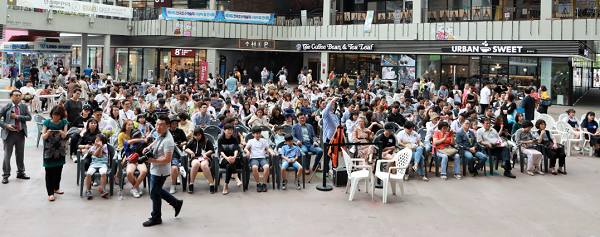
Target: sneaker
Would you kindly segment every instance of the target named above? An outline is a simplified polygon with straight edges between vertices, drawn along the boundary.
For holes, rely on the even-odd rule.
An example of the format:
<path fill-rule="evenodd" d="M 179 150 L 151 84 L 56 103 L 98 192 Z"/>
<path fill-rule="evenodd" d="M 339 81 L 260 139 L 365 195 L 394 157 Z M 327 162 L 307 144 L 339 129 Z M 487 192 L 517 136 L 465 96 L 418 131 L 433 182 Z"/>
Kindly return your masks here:
<path fill-rule="evenodd" d="M 86 196 L 88 200 L 91 200 L 93 197 L 92 192 L 89 190 L 86 191 Z"/>
<path fill-rule="evenodd" d="M 109 198 L 108 197 L 109 192 L 105 189 L 100 189 L 102 190 L 99 190 L 101 197 L 105 198 Z"/>
<path fill-rule="evenodd" d="M 297 190 L 301 190 L 301 186 L 299 181 L 297 179 L 295 182 L 297 189 Z"/>
<path fill-rule="evenodd" d="M 267 192 L 267 185 L 266 184 L 262 184 L 262 192 Z"/>
<path fill-rule="evenodd" d="M 284 180 L 282 183 L 282 190 L 286 190 L 287 180 Z"/>
<path fill-rule="evenodd" d="M 454 174 L 454 177 L 459 180 L 462 180 L 462 176 L 459 174 Z"/>
<path fill-rule="evenodd" d="M 585 151 L 589 151 L 590 148 L 586 147 L 584 147 L 583 150 Z"/>
<path fill-rule="evenodd" d="M 173 206 L 175 210 L 175 216 L 176 218 L 179 214 L 183 204 L 183 200 L 176 200 L 176 204 Z"/>
<path fill-rule="evenodd" d="M 174 185 L 172 184 L 170 188 L 170 192 L 171 194 L 175 194 L 176 192 L 176 185 Z"/>
<path fill-rule="evenodd" d="M 214 194 L 215 192 L 215 185 L 213 184 L 211 185 L 209 185 L 210 194 Z"/>
<path fill-rule="evenodd" d="M 262 192 L 262 187 L 260 183 L 258 184 L 257 185 L 257 192 Z"/>
<path fill-rule="evenodd" d="M 179 169 L 181 176 L 185 179 L 187 174 L 184 168 L 185 167 L 179 167 Z"/>
<path fill-rule="evenodd" d="M 148 227 L 153 226 L 159 224 L 163 223 L 162 222 L 162 220 L 160 219 L 149 218 L 148 221 L 144 222 L 143 225 L 144 227 Z"/>
<path fill-rule="evenodd" d="M 100 184 L 97 182 L 98 181 L 94 179 L 93 184 L 93 186 L 97 186 Z"/>
<path fill-rule="evenodd" d="M 189 184 L 188 191 L 188 193 L 193 194 L 194 190 L 194 184 Z"/>
<path fill-rule="evenodd" d="M 138 198 L 140 197 L 140 195 L 137 190 L 138 189 L 132 188 L 130 191 L 133 196 L 133 197 Z"/>
<path fill-rule="evenodd" d="M 143 194 L 142 188 L 141 190 L 139 186 L 136 188 L 136 190 L 140 196 Z"/>
<path fill-rule="evenodd" d="M 178 176 L 176 182 L 177 185 L 180 185 L 181 183 L 181 176 Z"/>
<path fill-rule="evenodd" d="M 573 149 L 577 151 L 580 151 L 581 150 L 578 146 L 574 146 Z"/>

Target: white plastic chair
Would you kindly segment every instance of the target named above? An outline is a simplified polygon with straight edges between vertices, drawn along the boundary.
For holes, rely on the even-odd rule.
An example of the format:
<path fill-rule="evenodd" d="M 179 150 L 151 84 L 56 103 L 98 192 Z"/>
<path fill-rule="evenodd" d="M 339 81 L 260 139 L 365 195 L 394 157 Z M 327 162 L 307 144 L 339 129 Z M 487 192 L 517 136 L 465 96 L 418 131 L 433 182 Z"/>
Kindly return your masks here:
<path fill-rule="evenodd" d="M 566 114 L 562 114 L 560 115 L 559 115 L 558 120 L 556 120 L 558 124 L 558 121 L 564 121 L 565 118 L 569 116 Z"/>
<path fill-rule="evenodd" d="M 392 192 L 394 196 L 396 193 L 396 184 L 399 185 L 402 196 L 404 196 L 403 179 L 410 162 L 412 154 L 412 152 L 410 149 L 406 148 L 397 153 L 395 157 L 391 160 L 378 160 L 377 163 L 375 176 L 383 181 L 383 204 L 387 203 L 387 197 L 388 187 L 391 183 Z M 396 170 L 395 174 L 385 171 L 381 171 L 381 167 L 382 163 L 388 163 L 388 167 L 392 162 L 395 163 L 395 167 L 391 167 L 390 171 Z M 373 183 L 373 189 L 376 184 Z"/>
<path fill-rule="evenodd" d="M 534 110 L 534 119 L 532 120 L 538 120 L 539 118 L 540 113 L 536 110 Z"/>
<path fill-rule="evenodd" d="M 35 92 L 34 100 L 36 104 L 36 108 L 33 109 L 35 110 L 41 111 L 41 101 L 39 97 L 41 93 L 42 89 L 37 89 Z"/>
<path fill-rule="evenodd" d="M 566 153 L 567 156 L 570 156 L 571 150 L 572 149 L 571 144 L 576 143 L 580 143 L 582 147 L 581 146 L 580 154 L 583 154 L 583 148 L 585 145 L 585 141 L 586 143 L 585 137 L 583 133 L 580 133 L 580 137 L 581 138 L 577 139 L 572 135 L 573 128 L 567 123 L 563 121 L 559 121 L 557 124 L 557 128 L 561 139 L 561 144 L 565 145 Z"/>
<path fill-rule="evenodd" d="M 554 119 L 552 116 L 545 114 L 539 114 L 536 120 L 544 120 L 546 124 L 546 130 L 550 131 L 554 135 L 558 134 L 556 121 Z"/>
<path fill-rule="evenodd" d="M 349 201 L 352 201 L 355 193 L 358 188 L 358 181 L 365 179 L 365 189 L 368 194 L 368 182 L 374 183 L 375 181 L 372 171 L 372 167 L 369 165 L 354 165 L 353 161 L 354 162 L 361 162 L 366 163 L 365 159 L 358 158 L 354 159 L 349 156 L 345 149 L 342 149 L 342 152 L 350 185 L 351 186 L 347 185 L 345 192 L 346 193 L 348 192 L 348 188 L 351 188 L 350 192 Z M 355 169 L 361 169 L 359 170 L 354 170 Z M 373 195 L 372 200 L 373 202 Z M 374 186 L 371 187 L 374 188 Z"/>

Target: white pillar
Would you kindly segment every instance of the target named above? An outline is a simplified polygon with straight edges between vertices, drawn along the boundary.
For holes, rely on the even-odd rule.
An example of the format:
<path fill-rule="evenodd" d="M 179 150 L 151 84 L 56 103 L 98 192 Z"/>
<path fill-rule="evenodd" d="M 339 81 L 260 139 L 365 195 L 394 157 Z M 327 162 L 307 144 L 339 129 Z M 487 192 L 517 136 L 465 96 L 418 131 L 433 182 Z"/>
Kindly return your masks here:
<path fill-rule="evenodd" d="M 88 62 L 88 35 L 87 33 L 83 33 L 81 37 L 81 52 L 80 69 L 81 71 L 79 72 L 83 72 L 83 70 L 87 68 Z"/>
<path fill-rule="evenodd" d="M 323 26 L 330 25 L 331 23 L 331 7 L 332 1 L 330 0 L 323 0 Z M 334 1 L 333 3 L 335 3 Z M 335 14 L 335 11 L 334 12 Z"/>
<path fill-rule="evenodd" d="M 553 17 L 552 11 L 553 1 L 541 1 L 541 5 L 540 9 L 541 11 L 540 16 L 540 20 L 545 20 L 549 19 Z"/>
<path fill-rule="evenodd" d="M 210 0 L 209 5 L 209 10 L 217 10 L 216 7 L 217 9 L 216 4 L 216 0 Z"/>
<path fill-rule="evenodd" d="M 416 0 L 414 1 L 413 2 L 413 23 L 422 23 L 422 16 L 423 10 L 424 5 L 426 5 L 423 0 Z"/>
<path fill-rule="evenodd" d="M 328 52 L 321 52 L 320 63 L 320 72 L 316 73 L 313 73 L 313 75 L 320 75 L 319 79 L 323 82 L 327 84 L 329 84 L 328 78 L 329 64 Z M 312 79 L 316 79 L 318 78 L 314 78 Z"/>
<path fill-rule="evenodd" d="M 110 59 L 110 44 L 111 36 L 109 35 L 104 35 L 103 57 L 103 67 L 102 74 L 103 72 L 105 74 L 110 73 L 110 68 L 111 64 Z"/>
<path fill-rule="evenodd" d="M 214 49 L 207 49 L 206 55 L 206 59 L 209 65 L 208 66 L 208 73 L 212 73 L 213 77 L 217 78 L 216 77 L 216 75 L 219 74 L 220 53 L 220 50 Z M 221 77 L 223 78 L 227 78 L 226 76 L 222 75 Z"/>

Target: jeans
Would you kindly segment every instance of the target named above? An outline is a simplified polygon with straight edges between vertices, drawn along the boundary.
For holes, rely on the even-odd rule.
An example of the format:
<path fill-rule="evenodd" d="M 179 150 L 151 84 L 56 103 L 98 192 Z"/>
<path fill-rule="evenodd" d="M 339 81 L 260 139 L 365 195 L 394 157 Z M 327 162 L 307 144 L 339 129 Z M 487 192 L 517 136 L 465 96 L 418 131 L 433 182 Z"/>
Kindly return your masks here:
<path fill-rule="evenodd" d="M 11 77 L 10 80 L 10 86 L 13 87 L 13 85 L 16 85 L 16 81 L 18 80 L 17 77 Z"/>
<path fill-rule="evenodd" d="M 267 84 L 268 80 L 268 78 L 261 78 L 262 85 L 265 86 Z"/>
<path fill-rule="evenodd" d="M 162 198 L 173 207 L 176 203 L 177 199 L 173 196 L 167 191 L 162 188 L 168 176 L 161 176 L 151 175 L 149 189 L 150 187 L 150 196 L 152 203 L 153 210 L 151 213 L 152 218 L 157 220 L 161 220 L 161 212 Z"/>
<path fill-rule="evenodd" d="M 412 153 L 412 161 L 413 159 L 414 163 L 418 163 L 418 169 L 419 175 L 425 175 L 424 168 L 424 163 L 425 161 L 421 159 L 422 157 L 423 151 L 423 147 L 418 146 Z"/>
<path fill-rule="evenodd" d="M 484 154 L 480 152 L 476 152 L 475 155 L 478 161 L 477 165 L 474 168 L 474 162 L 475 160 L 473 154 L 469 151 L 465 151 L 464 154 L 464 156 L 468 163 L 468 168 L 469 172 L 472 172 L 480 169 L 484 166 L 487 159 L 487 156 Z"/>
<path fill-rule="evenodd" d="M 446 175 L 446 171 L 448 162 L 448 156 L 439 152 L 437 152 L 438 160 L 441 159 L 441 173 L 442 175 Z M 454 174 L 460 174 L 460 156 L 457 154 L 455 154 L 454 157 Z"/>
<path fill-rule="evenodd" d="M 306 153 L 310 151 L 311 152 L 316 153 L 315 161 L 313 164 L 314 168 L 315 167 L 318 165 L 323 154 L 323 150 L 319 147 L 313 146 L 313 144 L 307 144 L 309 145 L 303 144 L 300 146 L 301 150 L 307 155 L 305 155 L 303 165 L 307 168 L 309 168 L 310 158 L 310 156 Z"/>

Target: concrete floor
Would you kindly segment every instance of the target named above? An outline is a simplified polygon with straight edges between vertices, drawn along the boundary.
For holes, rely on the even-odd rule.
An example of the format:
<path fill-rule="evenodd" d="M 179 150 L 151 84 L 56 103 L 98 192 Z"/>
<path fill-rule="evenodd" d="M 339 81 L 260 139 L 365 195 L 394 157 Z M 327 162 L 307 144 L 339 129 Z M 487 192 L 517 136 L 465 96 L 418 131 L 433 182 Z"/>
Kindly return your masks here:
<path fill-rule="evenodd" d="M 68 160 L 64 168 L 61 188 L 66 194 L 57 195 L 55 203 L 47 201 L 41 155 L 43 149 L 35 147 L 37 129 L 32 121 L 29 125 L 29 137 L 26 142 L 26 172 L 32 180 L 19 180 L 15 178 L 16 167 L 13 156 L 12 162 L 13 172 L 8 184 L 0 184 L 0 215 L 2 236 L 32 236 L 42 234 L 46 236 L 160 236 L 175 234 L 179 236 L 195 234 L 201 235 L 230 236 L 242 234 L 254 236 L 274 236 L 284 233 L 290 236 L 332 235 L 341 236 L 429 236 L 433 234 L 451 236 L 600 236 L 600 204 L 597 200 L 600 193 L 597 183 L 600 178 L 600 159 L 576 154 L 567 159 L 568 175 L 529 176 L 516 170 L 517 178 L 513 180 L 500 176 L 465 177 L 462 181 L 451 178 L 447 181 L 436 178 L 433 172 L 429 174 L 431 181 L 427 183 L 417 180 L 417 176 L 411 174 L 411 180 L 405 183 L 405 197 L 392 196 L 390 190 L 387 204 L 382 204 L 382 189 L 375 189 L 375 202 L 371 202 L 371 195 L 359 191 L 351 203 L 344 191 L 345 187 L 334 187 L 333 191 L 323 192 L 316 190 L 316 185 L 322 181 L 317 177 L 303 190 L 270 190 L 266 193 L 256 193 L 254 180 L 250 184 L 250 190 L 244 193 L 241 188 L 231 187 L 229 195 L 209 194 L 206 179 L 197 179 L 195 186 L 196 192 L 192 194 L 184 193 L 179 185 L 176 197 L 185 200 L 180 217 L 174 218 L 172 208 L 163 202 L 163 224 L 152 228 L 143 228 L 140 224 L 150 216 L 151 204 L 147 188 L 140 199 L 133 198 L 129 192 L 130 185 L 126 186 L 123 200 L 119 201 L 116 195 L 106 200 L 99 197 L 97 187 L 93 188 L 95 198 L 90 201 L 79 197 L 79 186 L 75 184 L 76 165 Z M 598 107 L 587 106 L 575 106 L 579 114 Z M 550 114 L 563 112 L 568 107 L 552 106 Z"/>

